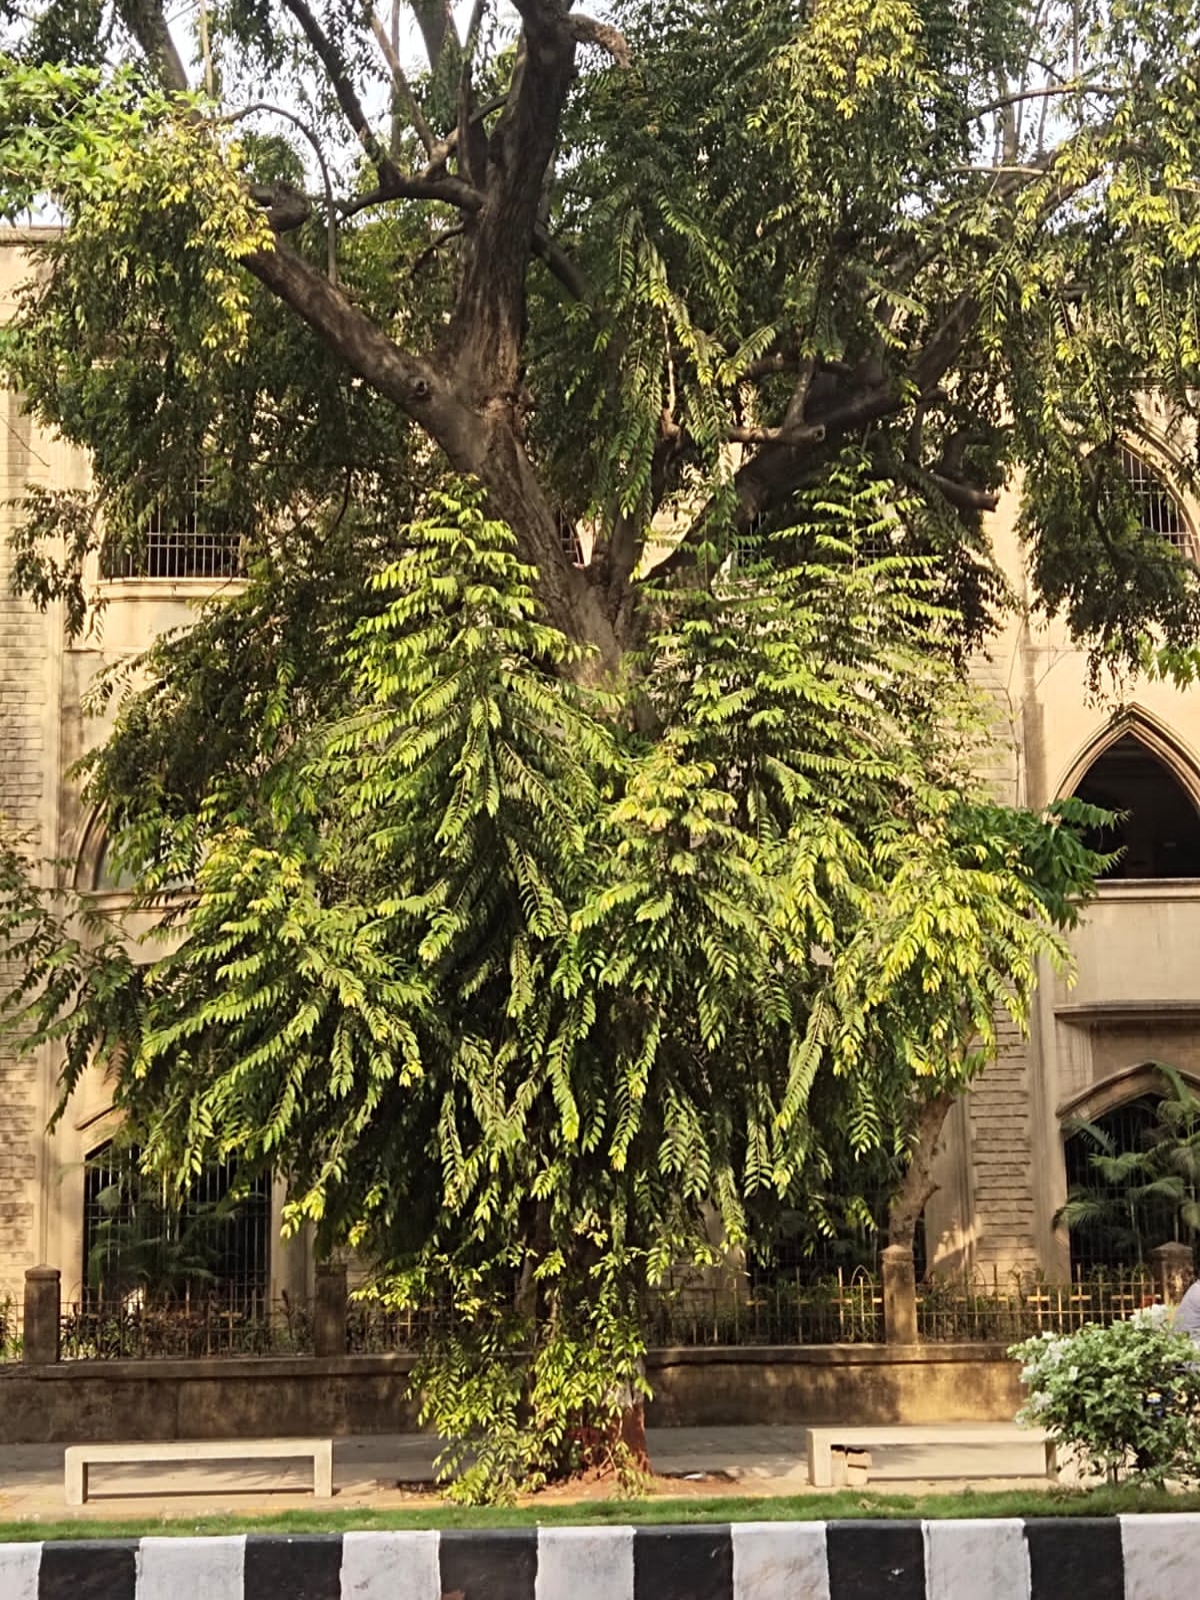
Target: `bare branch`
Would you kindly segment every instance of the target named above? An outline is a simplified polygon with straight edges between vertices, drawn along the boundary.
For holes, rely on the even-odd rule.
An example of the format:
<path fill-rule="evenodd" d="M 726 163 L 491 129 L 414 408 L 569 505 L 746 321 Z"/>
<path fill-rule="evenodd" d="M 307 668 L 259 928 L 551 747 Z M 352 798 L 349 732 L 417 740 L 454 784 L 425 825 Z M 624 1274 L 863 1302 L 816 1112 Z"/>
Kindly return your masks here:
<path fill-rule="evenodd" d="M 320 60 L 343 113 L 364 150 L 384 182 L 399 172 L 370 125 L 351 80 L 347 66 L 340 49 L 326 34 L 305 0 L 283 0 L 283 4 L 295 19 Z"/>
<path fill-rule="evenodd" d="M 568 31 L 578 43 L 596 46 L 609 54 L 620 68 L 628 70 L 632 64 L 632 56 L 627 42 L 619 30 L 611 25 L 581 14 L 571 14 L 566 20 Z"/>
<path fill-rule="evenodd" d="M 1119 86 L 1104 84 L 1089 84 L 1073 81 L 1053 85 L 1027 88 L 1001 96 L 970 113 L 970 120 L 976 120 L 999 111 L 1030 101 L 1072 95 L 1096 95 L 1106 97 L 1115 97 L 1123 93 Z"/>
<path fill-rule="evenodd" d="M 427 154 L 432 157 L 436 147 L 436 140 L 423 114 L 409 83 L 398 55 L 376 10 L 372 7 L 370 14 L 370 26 L 384 56 L 392 76 L 393 85 L 404 106 L 410 121 Z"/>
<path fill-rule="evenodd" d="M 336 239 L 337 215 L 330 173 L 320 143 L 312 129 L 293 112 L 266 102 L 257 102 L 221 117 L 223 122 L 232 123 L 256 113 L 263 112 L 283 117 L 299 129 L 312 148 L 321 171 L 326 202 L 327 272 L 331 282 L 337 282 Z M 258 203 L 267 205 L 269 222 L 276 233 L 282 233 L 302 224 L 310 213 L 306 197 L 298 196 L 305 201 L 305 215 L 297 221 L 292 220 L 295 214 L 295 205 L 288 206 L 298 192 L 285 185 L 251 185 L 251 195 Z M 269 199 L 262 199 L 262 190 L 273 191 Z"/>
<path fill-rule="evenodd" d="M 454 240 L 463 236 L 464 229 L 461 225 L 449 228 L 434 236 L 430 243 L 414 260 L 409 272 L 409 277 L 414 278 L 417 274 L 434 256 L 443 247 Z"/>

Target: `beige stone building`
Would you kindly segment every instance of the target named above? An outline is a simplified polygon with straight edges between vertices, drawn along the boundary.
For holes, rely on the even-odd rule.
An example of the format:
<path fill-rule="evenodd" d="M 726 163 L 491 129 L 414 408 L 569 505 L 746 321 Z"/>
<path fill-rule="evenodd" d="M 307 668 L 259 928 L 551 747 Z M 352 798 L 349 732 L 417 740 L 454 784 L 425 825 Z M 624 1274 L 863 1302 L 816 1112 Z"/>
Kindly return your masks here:
<path fill-rule="evenodd" d="M 941 1178 L 926 1221 L 929 1262 L 981 1268 L 1038 1267 L 1059 1276 L 1068 1265 L 1068 1243 L 1052 1224 L 1068 1188 L 1064 1119 L 1139 1105 L 1151 1081 L 1145 1064 L 1159 1059 L 1200 1077 L 1200 695 L 1145 681 L 1125 685 L 1121 709 L 1088 697 L 1084 657 L 1060 627 L 1017 610 L 977 668 L 1000 706 L 1001 737 L 995 777 L 1002 798 L 1036 807 L 1079 789 L 1131 813 L 1120 875 L 1105 883 L 1073 941 L 1079 981 L 1070 989 L 1048 976 L 1041 985 L 1031 1039 L 1008 1038 L 1002 1055 L 952 1115 Z M 107 875 L 103 840 L 68 773 L 74 760 L 105 733 L 103 723 L 84 716 L 83 697 L 100 666 L 142 649 L 156 631 L 185 623 L 195 602 L 225 582 L 211 561 L 187 559 L 188 530 L 172 530 L 135 571 L 93 583 L 104 608 L 93 633 L 67 644 L 61 616 L 10 596 L 7 530 L 14 512 L 0 506 L 0 713 L 4 734 L 0 812 L 27 833 L 38 857 L 65 861 L 76 885 L 120 902 L 120 890 Z M 0 1297 L 19 1293 L 24 1269 L 40 1261 L 60 1267 L 68 1301 L 80 1293 L 95 1196 L 83 1164 L 111 1138 L 113 1118 L 103 1083 L 85 1083 L 52 1137 L 44 1132 L 56 1095 L 57 1061 L 48 1049 L 32 1060 L 0 1056 Z M 18 396 L 0 393 L 0 502 L 19 496 L 29 483 L 67 487 L 86 483 L 87 462 L 23 417 Z M 262 1195 L 250 1248 L 256 1296 L 304 1291 L 310 1269 L 302 1248 L 278 1245 L 278 1195 Z M 1129 459 L 1144 491 L 1148 529 L 1196 555 L 1200 512 L 1164 490 L 1171 459 L 1165 448 L 1151 462 Z M 1013 492 L 993 517 L 993 537 L 1018 595 L 1025 593 Z M 0 235 L 0 319 L 29 268 L 16 235 Z"/>
<path fill-rule="evenodd" d="M 12 555 L 6 538 L 15 514 L 11 503 L 31 484 L 67 489 L 87 485 L 87 460 L 23 416 L 19 397 L 0 389 L 0 716 L 5 747 L 0 769 L 0 813 L 27 837 L 32 856 L 65 865 L 45 868 L 118 908 L 125 898 L 108 871 L 102 833 L 83 806 L 70 769 L 85 749 L 103 739 L 106 723 L 84 713 L 84 694 L 102 666 L 138 653 L 158 632 L 186 624 L 196 603 L 232 580 L 219 575 L 211 547 L 197 549 L 186 528 L 148 535 L 144 561 L 117 577 L 101 580 L 97 563 L 89 585 L 102 606 L 93 630 L 68 643 L 60 609 L 52 604 L 45 612 L 11 594 Z M 45 1131 L 57 1098 L 58 1061 L 48 1048 L 32 1059 L 0 1053 L 0 1308 L 8 1295 L 19 1298 L 25 1268 L 42 1262 L 61 1268 L 64 1300 L 77 1300 L 84 1285 L 88 1227 L 100 1219 L 96 1192 L 107 1180 L 102 1163 L 89 1177 L 84 1163 L 104 1150 L 115 1127 L 109 1096 L 99 1074 L 82 1085 L 52 1136 Z M 302 1247 L 278 1244 L 279 1192 L 260 1196 L 230 1247 L 239 1259 L 228 1267 L 246 1293 L 259 1302 L 308 1291 L 311 1266 Z M 0 233 L 0 322 L 12 313 L 14 292 L 31 270 L 19 235 Z"/>

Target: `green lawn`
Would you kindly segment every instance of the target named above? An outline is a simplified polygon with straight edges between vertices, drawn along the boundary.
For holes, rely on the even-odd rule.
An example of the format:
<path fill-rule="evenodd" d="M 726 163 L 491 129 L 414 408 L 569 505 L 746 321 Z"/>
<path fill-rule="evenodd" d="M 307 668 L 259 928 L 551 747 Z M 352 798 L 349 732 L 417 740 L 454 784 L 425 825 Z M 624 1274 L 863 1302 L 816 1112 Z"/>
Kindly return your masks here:
<path fill-rule="evenodd" d="M 150 1517 L 121 1521 L 0 1522 L 0 1541 L 124 1538 L 158 1534 L 307 1533 L 402 1529 L 526 1527 L 541 1524 L 676 1524 L 731 1521 L 1060 1516 L 1097 1516 L 1136 1512 L 1200 1512 L 1200 1492 L 1178 1494 L 1122 1487 L 1077 1491 L 1057 1489 L 974 1492 L 967 1490 L 917 1496 L 849 1490 L 823 1495 L 678 1499 L 613 1499 L 597 1502 L 556 1502 L 532 1507 L 471 1509 L 444 1505 L 398 1510 L 290 1511 L 272 1516 Z"/>

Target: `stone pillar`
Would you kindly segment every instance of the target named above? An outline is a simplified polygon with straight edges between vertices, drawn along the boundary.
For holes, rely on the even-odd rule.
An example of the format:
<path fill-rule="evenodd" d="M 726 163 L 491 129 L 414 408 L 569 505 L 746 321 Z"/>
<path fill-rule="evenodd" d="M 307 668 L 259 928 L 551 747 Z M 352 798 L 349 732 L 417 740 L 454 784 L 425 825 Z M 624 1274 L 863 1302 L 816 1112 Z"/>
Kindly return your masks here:
<path fill-rule="evenodd" d="M 1194 1261 L 1192 1248 L 1176 1241 L 1157 1246 L 1150 1252 L 1150 1256 L 1157 1294 L 1162 1301 L 1168 1304 L 1176 1304 L 1193 1281 L 1194 1275 Z"/>
<path fill-rule="evenodd" d="M 317 1266 L 315 1276 L 315 1296 L 313 1325 L 315 1354 L 320 1357 L 345 1355 L 347 1348 L 347 1274 L 344 1265 L 322 1263 Z"/>
<path fill-rule="evenodd" d="M 883 1310 L 885 1337 L 887 1344 L 911 1345 L 918 1342 L 916 1300 L 915 1268 L 911 1249 L 904 1246 L 886 1246 L 881 1253 L 882 1266 Z"/>
<path fill-rule="evenodd" d="M 45 1365 L 57 1363 L 60 1358 L 61 1296 L 60 1273 L 58 1269 L 42 1265 L 26 1270 L 23 1324 L 23 1358 L 26 1363 Z"/>

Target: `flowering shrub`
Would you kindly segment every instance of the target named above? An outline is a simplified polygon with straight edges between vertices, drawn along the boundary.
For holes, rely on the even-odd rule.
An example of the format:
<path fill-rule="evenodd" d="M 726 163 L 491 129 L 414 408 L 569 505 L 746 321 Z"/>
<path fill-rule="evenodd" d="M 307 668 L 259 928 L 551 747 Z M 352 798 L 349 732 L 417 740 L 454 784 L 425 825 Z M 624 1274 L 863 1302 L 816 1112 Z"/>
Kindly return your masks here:
<path fill-rule="evenodd" d="M 1071 1335 L 1044 1334 L 1012 1346 L 1008 1354 L 1022 1362 L 1021 1378 L 1030 1392 L 1017 1421 L 1045 1429 L 1060 1445 L 1073 1449 L 1085 1471 L 1103 1475 L 1113 1482 L 1128 1474 L 1160 1486 L 1167 1478 L 1186 1480 L 1200 1477 L 1200 1353 L 1188 1338 L 1168 1328 L 1163 1308 L 1156 1308 L 1110 1326 L 1086 1325 Z"/>

